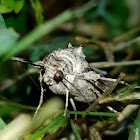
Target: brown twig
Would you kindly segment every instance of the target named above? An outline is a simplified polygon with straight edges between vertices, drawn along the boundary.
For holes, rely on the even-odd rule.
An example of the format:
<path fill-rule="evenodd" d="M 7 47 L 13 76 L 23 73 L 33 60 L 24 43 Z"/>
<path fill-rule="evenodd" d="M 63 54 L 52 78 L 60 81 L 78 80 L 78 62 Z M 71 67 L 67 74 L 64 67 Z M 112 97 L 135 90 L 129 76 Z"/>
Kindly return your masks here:
<path fill-rule="evenodd" d="M 125 66 L 136 65 L 140 65 L 140 60 L 132 60 L 134 61 L 130 61 L 118 62 L 94 62 L 90 63 L 90 65 L 98 68 L 105 68 L 119 66 Z"/>
<path fill-rule="evenodd" d="M 94 110 L 96 104 L 98 104 L 100 100 L 105 99 L 103 98 L 109 95 L 110 95 L 117 85 L 125 75 L 124 73 L 120 73 L 119 77 L 118 77 L 114 83 L 101 95 L 103 96 L 101 96 L 87 108 L 85 111 L 89 112 L 93 110 Z"/>
<path fill-rule="evenodd" d="M 138 36 L 138 37 L 134 39 L 124 43 L 122 43 L 113 48 L 112 47 L 113 51 L 119 51 L 126 48 L 127 47 L 129 47 L 134 44 L 140 42 L 140 36 Z"/>
<path fill-rule="evenodd" d="M 120 42 L 127 38 L 131 35 L 139 31 L 140 31 L 140 26 L 137 27 L 119 36 L 116 37 L 111 41 L 115 43 L 116 42 Z"/>

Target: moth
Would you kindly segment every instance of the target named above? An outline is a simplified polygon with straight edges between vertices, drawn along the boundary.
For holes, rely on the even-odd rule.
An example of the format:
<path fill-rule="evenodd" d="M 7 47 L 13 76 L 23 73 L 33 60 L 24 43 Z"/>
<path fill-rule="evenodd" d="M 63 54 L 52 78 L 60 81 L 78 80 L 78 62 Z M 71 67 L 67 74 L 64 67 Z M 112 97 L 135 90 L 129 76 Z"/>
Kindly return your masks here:
<path fill-rule="evenodd" d="M 40 69 L 40 77 L 39 77 L 41 88 L 41 92 L 40 101 L 35 114 L 36 114 L 40 107 L 43 102 L 43 94 L 44 92 L 43 83 L 45 83 L 53 93 L 61 95 L 66 95 L 65 111 L 64 115 L 66 112 L 68 105 L 68 101 L 69 97 L 77 101 L 89 103 L 94 101 L 116 80 L 114 79 L 102 77 L 100 73 L 99 73 L 90 67 L 89 63 L 85 60 L 85 56 L 83 53 L 82 48 L 81 46 L 77 48 L 73 47 L 69 42 L 68 47 L 69 48 L 55 50 L 47 56 L 46 55 L 42 61 L 27 61 L 21 58 L 15 57 L 11 59 L 14 60 L 21 62 L 28 63 L 33 65 Z"/>

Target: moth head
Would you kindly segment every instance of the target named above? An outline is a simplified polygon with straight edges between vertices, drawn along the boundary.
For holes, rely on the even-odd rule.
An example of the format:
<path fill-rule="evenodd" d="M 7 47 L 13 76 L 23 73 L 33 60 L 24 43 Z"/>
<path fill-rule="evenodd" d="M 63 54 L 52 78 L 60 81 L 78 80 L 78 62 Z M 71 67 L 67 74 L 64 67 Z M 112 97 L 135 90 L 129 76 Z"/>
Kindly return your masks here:
<path fill-rule="evenodd" d="M 63 72 L 61 70 L 57 70 L 57 71 L 54 76 L 53 78 L 57 83 L 58 81 L 58 83 L 62 81 L 64 77 Z"/>
<path fill-rule="evenodd" d="M 59 84 L 59 82 L 61 82 L 63 80 L 64 76 L 64 74 L 60 67 L 56 66 L 49 65 L 45 65 L 43 77 L 44 81 L 47 85 L 51 85 L 50 86 L 54 84 Z"/>

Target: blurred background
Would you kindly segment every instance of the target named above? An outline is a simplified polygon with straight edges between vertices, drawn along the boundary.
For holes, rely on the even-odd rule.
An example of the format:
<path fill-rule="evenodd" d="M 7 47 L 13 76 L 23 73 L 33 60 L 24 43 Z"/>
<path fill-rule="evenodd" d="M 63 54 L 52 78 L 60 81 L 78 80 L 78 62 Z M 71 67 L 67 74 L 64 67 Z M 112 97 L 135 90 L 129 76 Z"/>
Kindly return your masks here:
<path fill-rule="evenodd" d="M 90 64 L 107 72 L 106 77 L 117 78 L 121 71 L 127 75 L 123 79 L 130 84 L 134 84 L 139 85 L 140 81 L 140 38 L 140 0 L 115 0 L 111 1 L 107 0 L 90 1 L 86 0 L 66 0 L 68 1 L 60 0 L 53 0 L 49 1 L 45 0 L 31 0 L 27 1 L 23 0 L 7 2 L 6 0 L 1 0 L 0 3 L 0 66 L 0 117 L 7 123 L 9 122 L 22 112 L 32 112 L 33 108 L 28 109 L 22 105 L 34 106 L 38 105 L 40 94 L 40 86 L 38 78 L 39 76 L 39 70 L 30 65 L 14 62 L 9 58 L 12 56 L 18 56 L 32 61 L 41 60 L 55 49 L 62 48 L 66 48 L 69 42 L 74 46 L 78 47 L 78 46 L 82 45 L 85 56 L 86 54 L 86 59 Z M 48 99 L 56 94 L 47 91 L 44 100 Z M 68 17 L 63 20 L 61 14 L 67 10 L 72 16 L 65 15 Z M 38 28 L 47 23 L 48 23 L 47 28 L 39 32 Z M 125 133 L 126 137 L 123 139 L 127 139 L 128 133 Z M 34 31 L 34 35 L 30 33 Z M 52 20 L 57 17 L 57 20 Z M 34 30 L 37 30 L 35 33 Z M 105 63 L 98 63 L 103 62 Z"/>

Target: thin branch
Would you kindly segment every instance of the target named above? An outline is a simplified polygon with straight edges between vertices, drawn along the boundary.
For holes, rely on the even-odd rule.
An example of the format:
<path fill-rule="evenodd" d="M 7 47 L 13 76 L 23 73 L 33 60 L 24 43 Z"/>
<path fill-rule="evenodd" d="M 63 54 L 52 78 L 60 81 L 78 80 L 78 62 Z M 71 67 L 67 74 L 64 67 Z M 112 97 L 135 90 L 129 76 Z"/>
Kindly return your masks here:
<path fill-rule="evenodd" d="M 116 37 L 111 41 L 116 42 L 120 42 L 124 40 L 124 39 L 129 37 L 131 35 L 139 31 L 140 31 L 140 26 L 137 27 L 119 36 Z"/>
<path fill-rule="evenodd" d="M 112 47 L 113 51 L 117 51 L 127 48 L 125 47 L 129 47 L 134 44 L 140 42 L 140 36 L 138 36 L 138 37 L 134 39 L 124 43 L 122 43 L 113 48 Z"/>
<path fill-rule="evenodd" d="M 135 61 L 131 61 L 117 62 L 96 62 L 90 63 L 90 65 L 98 68 L 106 68 L 110 67 L 123 66 L 137 65 L 140 65 L 140 60 L 133 60 Z"/>

